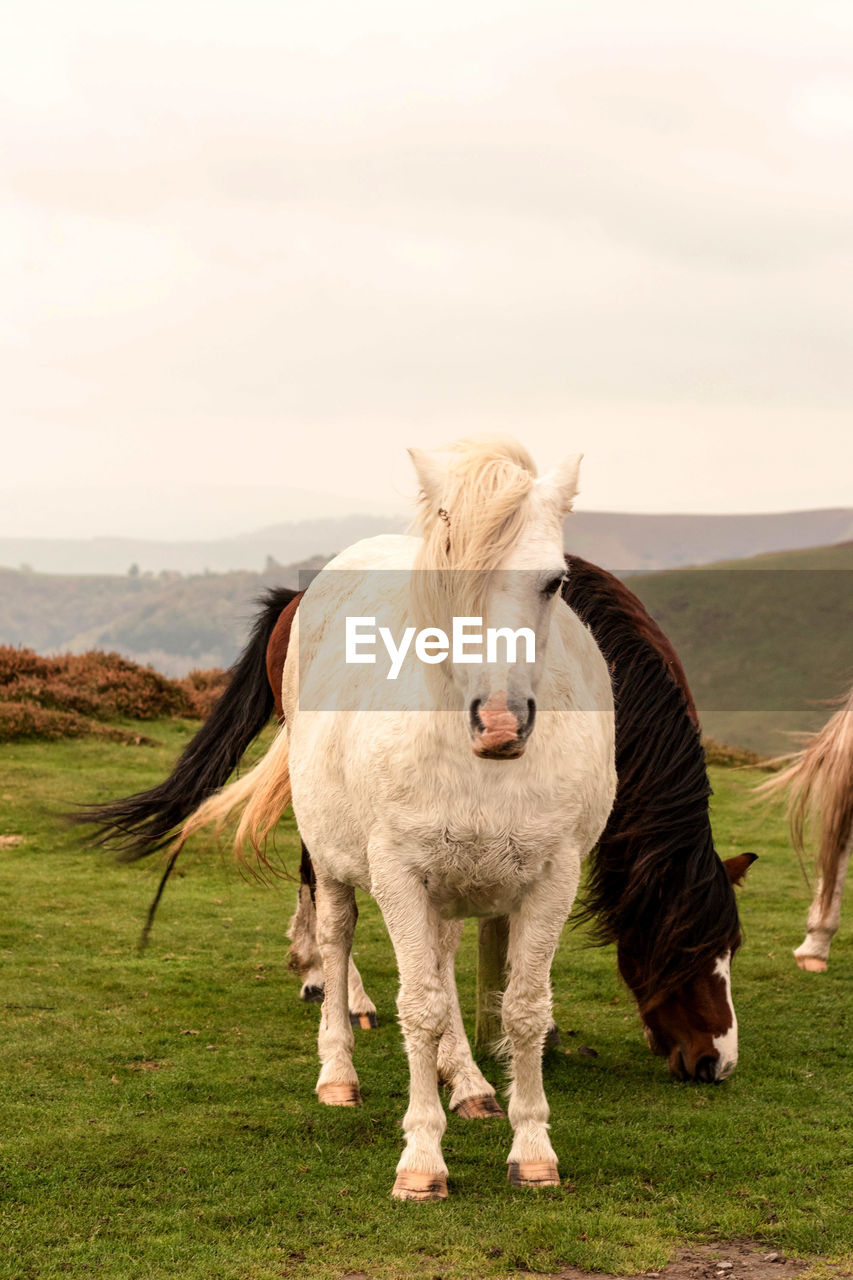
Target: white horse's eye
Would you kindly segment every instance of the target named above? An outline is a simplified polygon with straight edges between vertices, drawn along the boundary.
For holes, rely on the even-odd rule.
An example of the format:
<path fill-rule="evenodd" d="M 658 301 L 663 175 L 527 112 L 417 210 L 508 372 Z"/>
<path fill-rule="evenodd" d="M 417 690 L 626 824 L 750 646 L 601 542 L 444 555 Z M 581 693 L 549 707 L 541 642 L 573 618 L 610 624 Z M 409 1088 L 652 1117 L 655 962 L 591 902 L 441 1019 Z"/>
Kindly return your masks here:
<path fill-rule="evenodd" d="M 564 573 L 551 578 L 543 588 L 543 593 L 546 597 L 550 597 L 554 596 L 566 580 L 567 575 Z"/>

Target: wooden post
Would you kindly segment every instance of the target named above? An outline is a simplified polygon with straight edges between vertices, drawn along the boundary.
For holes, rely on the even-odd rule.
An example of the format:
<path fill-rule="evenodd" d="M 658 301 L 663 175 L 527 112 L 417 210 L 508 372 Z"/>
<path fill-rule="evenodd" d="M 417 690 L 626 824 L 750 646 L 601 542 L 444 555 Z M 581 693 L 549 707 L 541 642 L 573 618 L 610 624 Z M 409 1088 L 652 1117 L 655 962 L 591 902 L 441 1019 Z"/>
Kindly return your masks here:
<path fill-rule="evenodd" d="M 475 1051 L 488 1054 L 502 1033 L 497 997 L 503 993 L 505 982 L 509 923 L 506 917 L 478 920 L 478 952 L 476 994 Z"/>

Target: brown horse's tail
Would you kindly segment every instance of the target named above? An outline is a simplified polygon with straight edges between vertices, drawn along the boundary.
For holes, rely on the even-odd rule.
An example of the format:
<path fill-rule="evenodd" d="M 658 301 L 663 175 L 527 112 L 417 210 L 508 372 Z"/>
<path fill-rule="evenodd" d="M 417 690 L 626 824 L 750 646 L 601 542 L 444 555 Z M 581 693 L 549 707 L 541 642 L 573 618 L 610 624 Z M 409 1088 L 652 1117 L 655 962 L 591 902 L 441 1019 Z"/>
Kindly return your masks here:
<path fill-rule="evenodd" d="M 181 824 L 226 783 L 248 747 L 268 723 L 275 707 L 275 695 L 267 674 L 267 649 L 283 612 L 298 594 L 283 587 L 267 592 L 245 649 L 231 670 L 228 685 L 203 725 L 186 747 L 167 778 L 149 790 L 103 804 L 82 806 L 69 816 L 73 822 L 94 827 L 94 840 L 116 851 L 124 859 L 131 860 L 152 854 L 170 843 Z M 281 669 L 276 672 L 280 686 Z"/>
<path fill-rule="evenodd" d="M 267 838 L 290 803 L 291 791 L 288 764 L 288 741 L 286 728 L 281 725 L 267 753 L 248 773 L 205 800 L 185 822 L 173 851 L 173 856 L 177 855 L 189 837 L 206 826 L 214 823 L 219 830 L 236 809 L 243 807 L 234 842 L 235 853 L 240 857 L 247 838 L 260 862 L 268 864 L 265 850 Z"/>
<path fill-rule="evenodd" d="M 787 767 L 757 788 L 757 794 L 768 795 L 788 791 L 788 815 L 793 844 L 799 855 L 804 856 L 808 821 L 820 821 L 820 839 L 816 862 L 821 878 L 821 908 L 825 910 L 831 901 L 836 883 L 840 858 L 853 833 L 853 688 L 844 704 Z"/>

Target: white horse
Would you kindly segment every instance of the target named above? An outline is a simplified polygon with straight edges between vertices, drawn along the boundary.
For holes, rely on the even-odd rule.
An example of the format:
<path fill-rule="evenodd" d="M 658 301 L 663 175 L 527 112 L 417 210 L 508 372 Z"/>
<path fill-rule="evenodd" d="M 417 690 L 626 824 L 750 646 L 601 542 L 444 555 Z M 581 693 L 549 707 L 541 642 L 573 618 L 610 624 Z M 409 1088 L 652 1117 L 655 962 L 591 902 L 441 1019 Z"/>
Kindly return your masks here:
<path fill-rule="evenodd" d="M 435 1200 L 448 1194 L 441 1142 L 446 1123 L 438 1091 L 439 1077 L 451 1085 L 450 1107 L 470 1116 L 496 1112 L 495 1092 L 475 1064 L 463 1028 L 454 979 L 454 958 L 464 916 L 510 916 L 507 983 L 501 1016 L 511 1058 L 509 1178 L 514 1186 L 558 1185 L 558 1163 L 547 1133 L 549 1110 L 542 1083 L 542 1046 L 551 1021 L 550 967 L 577 890 L 582 860 L 597 843 L 615 795 L 613 704 L 608 669 L 590 633 L 558 596 L 565 572 L 561 526 L 576 493 L 579 457 L 572 457 L 539 480 L 527 451 L 511 440 L 484 442 L 459 442 L 441 455 L 410 450 L 420 483 L 419 538 L 384 536 L 360 542 L 333 560 L 312 583 L 299 609 L 283 676 L 285 724 L 258 767 L 201 806 L 185 825 L 181 838 L 246 802 L 236 841 L 248 835 L 257 851 L 290 799 L 315 865 L 317 926 L 325 983 L 319 1042 L 318 1099 L 332 1106 L 360 1103 L 348 1003 L 348 963 L 356 915 L 354 888 L 370 892 L 382 909 L 401 975 L 398 1007 L 410 1068 L 410 1102 L 402 1125 L 406 1139 L 392 1194 L 399 1199 Z M 412 622 L 423 628 L 398 682 L 386 680 L 379 646 L 376 664 L 344 665 L 346 618 L 385 621 L 396 645 Z M 535 638 L 535 654 L 519 635 L 518 654 L 507 644 L 482 665 L 460 653 L 441 662 L 436 655 L 459 617 Z"/>
<path fill-rule="evenodd" d="M 806 937 L 794 953 L 800 969 L 818 972 L 826 971 L 832 939 L 840 926 L 842 896 L 853 846 L 853 687 L 842 706 L 785 769 L 757 788 L 759 794 L 774 794 L 788 790 L 788 812 L 793 844 L 802 858 L 805 851 L 805 829 L 810 816 L 819 824 L 820 837 L 817 858 L 819 878 L 808 915 Z"/>

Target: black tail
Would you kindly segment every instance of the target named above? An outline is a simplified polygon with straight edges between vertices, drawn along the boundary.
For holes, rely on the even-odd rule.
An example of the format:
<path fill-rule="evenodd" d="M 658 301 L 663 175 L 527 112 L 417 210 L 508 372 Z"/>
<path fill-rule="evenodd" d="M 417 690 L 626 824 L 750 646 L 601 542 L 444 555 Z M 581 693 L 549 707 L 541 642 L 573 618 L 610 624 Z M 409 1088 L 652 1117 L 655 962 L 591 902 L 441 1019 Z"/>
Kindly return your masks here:
<path fill-rule="evenodd" d="M 181 754 L 168 778 L 152 789 L 100 806 L 87 806 L 70 816 L 75 823 L 95 826 L 95 841 L 117 851 L 124 860 L 133 860 L 151 854 L 165 845 L 174 831 L 208 796 L 223 786 L 253 739 L 263 730 L 274 708 L 274 697 L 267 678 L 266 652 L 269 639 L 283 609 L 298 593 L 284 588 L 272 588 L 261 598 L 262 612 L 257 617 L 247 646 L 231 670 L 229 683 L 206 721 Z"/>

